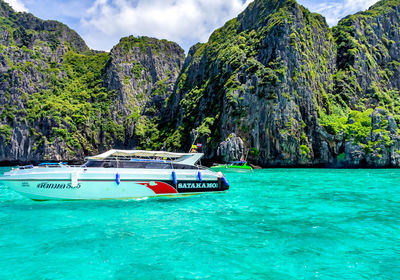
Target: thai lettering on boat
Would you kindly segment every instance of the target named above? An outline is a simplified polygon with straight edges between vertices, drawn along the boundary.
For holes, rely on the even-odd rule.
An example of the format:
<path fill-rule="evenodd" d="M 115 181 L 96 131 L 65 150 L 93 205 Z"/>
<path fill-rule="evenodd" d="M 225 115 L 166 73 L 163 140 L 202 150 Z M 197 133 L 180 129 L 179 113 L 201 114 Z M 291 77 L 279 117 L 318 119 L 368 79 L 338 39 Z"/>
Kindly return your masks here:
<path fill-rule="evenodd" d="M 37 188 L 54 189 L 63 189 L 80 188 L 81 186 L 81 184 L 79 184 L 75 187 L 70 183 L 64 184 L 66 183 L 50 183 L 45 182 L 37 184 Z"/>

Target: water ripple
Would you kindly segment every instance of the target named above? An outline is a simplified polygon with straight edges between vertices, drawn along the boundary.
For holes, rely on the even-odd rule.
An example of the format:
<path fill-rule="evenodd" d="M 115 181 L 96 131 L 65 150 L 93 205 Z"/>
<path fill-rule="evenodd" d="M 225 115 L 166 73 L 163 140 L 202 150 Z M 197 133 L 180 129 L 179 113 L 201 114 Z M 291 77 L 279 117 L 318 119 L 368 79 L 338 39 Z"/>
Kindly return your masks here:
<path fill-rule="evenodd" d="M 34 202 L 23 197 L 4 186 L 0 188 L 0 279 L 167 279 L 361 279 L 397 279 L 400 271 L 400 170 L 338 170 L 316 169 L 268 169 L 245 173 L 226 173 L 232 187 L 228 193 L 216 195 L 210 194 L 180 198 L 115 201 L 63 202 Z"/>

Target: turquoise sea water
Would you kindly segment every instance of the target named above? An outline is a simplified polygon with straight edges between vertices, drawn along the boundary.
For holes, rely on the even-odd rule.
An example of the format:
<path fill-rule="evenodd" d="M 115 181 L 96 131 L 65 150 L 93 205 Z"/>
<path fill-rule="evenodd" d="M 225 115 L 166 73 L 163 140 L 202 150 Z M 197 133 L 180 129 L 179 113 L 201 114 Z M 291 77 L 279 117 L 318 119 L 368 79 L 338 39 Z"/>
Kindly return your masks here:
<path fill-rule="evenodd" d="M 4 186 L 0 186 L 0 279 L 314 279 L 400 279 L 400 170 L 340 170 L 318 169 L 269 169 L 243 173 L 237 172 L 226 173 L 231 185 L 230 192 L 222 194 L 208 194 L 183 198 L 153 199 L 129 201 L 35 202 L 23 197 Z"/>

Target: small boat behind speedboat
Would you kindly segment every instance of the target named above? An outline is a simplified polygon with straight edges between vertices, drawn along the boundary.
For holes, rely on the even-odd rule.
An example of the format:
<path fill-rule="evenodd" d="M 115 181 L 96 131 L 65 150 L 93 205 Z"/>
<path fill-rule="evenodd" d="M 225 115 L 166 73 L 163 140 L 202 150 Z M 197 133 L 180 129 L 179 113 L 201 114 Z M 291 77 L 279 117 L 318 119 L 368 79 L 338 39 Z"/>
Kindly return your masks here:
<path fill-rule="evenodd" d="M 253 169 L 251 166 L 247 165 L 247 161 L 232 161 L 227 164 L 212 166 L 211 169 L 221 169 L 225 168 L 234 169 L 248 170 L 252 170 Z"/>
<path fill-rule="evenodd" d="M 124 199 L 159 196 L 175 196 L 208 192 L 222 192 L 229 189 L 229 184 L 221 172 L 215 172 L 196 164 L 204 154 L 198 153 L 174 153 L 159 151 L 121 150 L 111 150 L 102 154 L 87 158 L 87 162 L 81 166 L 71 166 L 64 164 L 45 163 L 38 166 L 26 166 L 15 168 L 0 177 L 3 184 L 34 200 L 89 200 L 112 199 Z"/>

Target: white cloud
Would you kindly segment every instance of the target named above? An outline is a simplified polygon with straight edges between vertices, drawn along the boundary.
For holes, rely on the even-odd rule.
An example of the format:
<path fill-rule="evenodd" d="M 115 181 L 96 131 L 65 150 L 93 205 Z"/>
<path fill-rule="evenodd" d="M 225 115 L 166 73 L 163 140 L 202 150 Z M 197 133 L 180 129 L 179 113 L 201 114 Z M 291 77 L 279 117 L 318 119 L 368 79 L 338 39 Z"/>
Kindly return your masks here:
<path fill-rule="evenodd" d="M 5 2 L 7 2 L 15 11 L 22 12 L 26 12 L 28 11 L 26 7 L 24 5 L 20 0 L 5 0 Z"/>
<path fill-rule="evenodd" d="M 94 4 L 87 10 L 87 14 L 81 22 L 84 29 L 83 36 L 90 47 L 106 49 L 110 49 L 113 45 L 117 43 L 120 37 L 131 35 L 142 36 L 150 36 L 162 39 L 166 39 L 177 42 L 183 47 L 187 49 L 195 42 L 205 42 L 213 31 L 217 28 L 222 26 L 226 21 L 238 15 L 253 0 L 247 0 L 244 4 L 242 0 L 134 0 L 96 0 Z"/>
<path fill-rule="evenodd" d="M 143 36 L 150 36 L 162 39 L 167 39 L 178 43 L 186 50 L 196 42 L 206 42 L 213 31 L 222 26 L 226 21 L 235 17 L 253 0 L 6 0 L 16 11 L 29 11 L 42 18 L 59 20 L 76 29 L 92 49 L 109 50 L 123 37 L 128 35 Z M 366 9 L 378 0 L 298 0 L 299 3 L 325 16 L 329 25 L 333 26 L 343 17 Z"/>
<path fill-rule="evenodd" d="M 346 0 L 339 2 L 324 2 L 320 4 L 315 6 L 314 9 L 316 12 L 320 13 L 326 17 L 327 22 L 330 26 L 337 25 L 338 21 L 348 15 L 353 14 L 357 12 L 362 11 L 367 9 L 379 0 Z"/>

